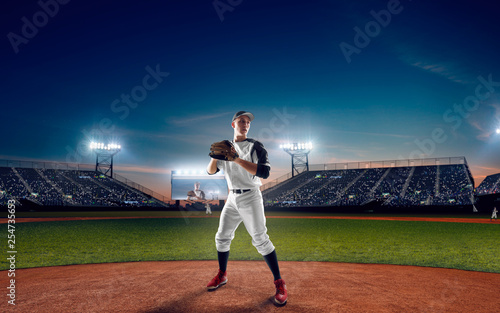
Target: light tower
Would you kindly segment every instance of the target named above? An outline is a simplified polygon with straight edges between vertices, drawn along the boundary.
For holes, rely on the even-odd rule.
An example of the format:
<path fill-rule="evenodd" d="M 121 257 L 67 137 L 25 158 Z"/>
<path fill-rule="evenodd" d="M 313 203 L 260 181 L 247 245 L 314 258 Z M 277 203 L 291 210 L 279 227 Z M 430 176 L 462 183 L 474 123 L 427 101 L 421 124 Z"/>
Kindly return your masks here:
<path fill-rule="evenodd" d="M 308 143 L 289 143 L 280 145 L 280 149 L 281 148 L 291 156 L 292 166 L 292 177 L 305 171 L 309 170 L 308 158 L 308 154 L 312 151 L 312 143 Z"/>
<path fill-rule="evenodd" d="M 90 149 L 96 153 L 96 168 L 95 170 L 111 177 L 113 177 L 113 156 L 121 151 L 121 145 L 115 144 L 106 144 L 98 142 L 90 142 Z"/>

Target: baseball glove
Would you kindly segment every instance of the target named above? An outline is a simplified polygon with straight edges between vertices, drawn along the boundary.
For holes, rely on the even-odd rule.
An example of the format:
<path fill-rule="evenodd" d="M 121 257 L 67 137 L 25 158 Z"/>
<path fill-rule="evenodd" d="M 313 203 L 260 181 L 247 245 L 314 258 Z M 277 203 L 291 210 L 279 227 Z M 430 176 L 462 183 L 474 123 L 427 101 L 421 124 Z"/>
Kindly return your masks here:
<path fill-rule="evenodd" d="M 228 161 L 233 161 L 237 158 L 239 157 L 239 156 L 234 147 L 232 143 L 228 140 L 224 140 L 222 141 L 213 143 L 211 146 L 209 155 L 211 158 Z"/>

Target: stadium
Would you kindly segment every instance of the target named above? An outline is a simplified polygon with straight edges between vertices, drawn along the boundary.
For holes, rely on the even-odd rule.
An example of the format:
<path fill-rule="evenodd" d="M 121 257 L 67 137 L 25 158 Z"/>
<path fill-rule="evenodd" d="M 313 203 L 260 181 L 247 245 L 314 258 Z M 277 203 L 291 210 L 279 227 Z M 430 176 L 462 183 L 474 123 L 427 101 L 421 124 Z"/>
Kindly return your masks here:
<path fill-rule="evenodd" d="M 465 156 L 448 158 L 378 161 L 315 165 L 295 161 L 291 173 L 262 185 L 262 189 L 269 226 L 281 230 L 270 235 L 279 243 L 289 242 L 284 252 L 283 271 L 306 291 L 314 287 L 302 281 L 304 273 L 308 276 L 320 274 L 333 279 L 349 274 L 356 278 L 362 271 L 367 271 L 378 279 L 358 278 L 365 284 L 374 284 L 373 300 L 361 306 L 335 301 L 319 305 L 316 298 L 307 297 L 290 287 L 291 301 L 288 306 L 291 312 L 344 310 L 363 311 L 366 306 L 375 311 L 396 311 L 412 309 L 449 309 L 464 305 L 477 308 L 477 297 L 489 298 L 492 287 L 500 283 L 497 249 L 491 249 L 499 229 L 495 225 L 486 225 L 492 205 L 498 205 L 500 173 L 488 176 L 476 189 Z M 3 160 L 0 169 L 0 189 L 3 217 L 1 222 L 16 227 L 8 231 L 15 237 L 1 265 L 4 273 L 12 273 L 19 283 L 8 286 L 17 293 L 17 305 L 34 312 L 47 310 L 65 312 L 80 308 L 87 311 L 154 312 L 188 312 L 204 310 L 199 304 L 190 304 L 181 297 L 196 293 L 197 287 L 183 287 L 156 305 L 150 303 L 158 300 L 149 293 L 143 295 L 145 303 L 132 295 L 137 292 L 126 281 L 141 285 L 145 278 L 150 283 L 167 274 L 171 280 L 180 279 L 179 268 L 201 268 L 213 266 L 209 231 L 214 228 L 225 200 L 211 201 L 214 215 L 204 216 L 204 208 L 191 201 L 172 201 L 112 171 L 111 164 L 70 164 Z M 265 268 L 254 251 L 245 246 L 249 234 L 238 231 L 241 240 L 235 240 L 230 266 L 243 274 L 252 269 L 265 272 Z M 218 310 L 227 311 L 280 309 L 269 302 L 260 302 L 258 292 L 247 290 L 248 301 L 215 305 Z M 342 289 L 350 297 L 356 298 L 355 284 L 335 282 L 335 286 L 326 283 L 326 292 L 334 299 Z M 77 284 L 90 284 L 84 291 L 94 302 L 78 300 L 77 290 L 68 285 L 74 278 Z M 392 296 L 382 295 L 381 289 L 393 288 L 394 296 L 408 298 L 404 305 L 389 305 Z M 55 304 L 46 303 L 39 296 L 43 288 L 55 297 L 64 297 L 65 301 Z M 48 287 L 44 282 L 58 276 L 65 291 Z M 438 297 L 413 284 L 426 284 L 433 280 Z M 205 176 L 197 173 L 195 177 L 187 174 L 178 174 L 191 182 Z M 110 296 L 90 296 L 98 290 L 108 290 Z M 341 242 L 353 246 L 346 251 L 338 252 Z M 470 245 L 476 245 L 477 255 L 467 253 Z M 384 264 L 401 264 L 406 268 L 384 267 Z M 491 306 L 483 305 L 478 311 L 488 311 Z M 232 279 L 242 281 L 249 279 L 236 275 Z M 415 245 L 429 245 L 424 249 L 415 249 Z M 143 272 L 141 262 L 152 271 Z M 135 299 L 130 307 L 124 299 Z M 24 294 L 29 294 L 31 301 L 20 297 Z M 456 225 L 471 225 L 468 230 Z M 391 247 L 385 241 L 392 236 Z M 297 269 L 301 272 L 301 278 L 295 276 Z M 445 242 L 450 245 L 450 249 L 441 246 Z M 311 148 L 294 152 L 310 152 Z M 308 234 L 305 244 L 302 233 Z M 155 290 L 166 288 L 162 283 Z M 367 245 L 359 245 L 359 238 Z M 35 277 L 46 277 L 35 282 Z M 408 279 L 409 274 L 419 278 Z M 420 298 L 431 299 L 421 303 Z M 228 289 L 230 296 L 236 291 Z M 92 278 L 85 273 L 90 270 Z"/>
<path fill-rule="evenodd" d="M 422 213 L 441 213 L 462 214 L 478 212 L 488 213 L 500 199 L 500 173 L 489 175 L 476 187 L 465 157 L 439 158 L 356 162 L 318 165 L 296 164 L 290 173 L 264 184 L 261 188 L 267 210 L 272 211 L 338 212 L 355 213 L 363 212 Z M 0 160 L 0 184 L 1 204 L 5 206 L 10 199 L 20 204 L 18 211 L 65 211 L 94 210 L 101 211 L 124 210 L 176 210 L 190 208 L 189 203 L 172 200 L 124 177 L 111 171 L 109 166 L 103 167 L 98 161 L 95 165 L 48 162 L 39 162 Z M 222 202 L 215 202 L 215 209 L 221 209 Z"/>
<path fill-rule="evenodd" d="M 174 313 L 209 312 L 497 312 L 500 305 L 500 223 L 496 216 L 500 203 L 500 66 L 498 32 L 498 5 L 493 1 L 414 1 L 410 0 L 320 1 L 289 0 L 129 1 L 18 0 L 6 2 L 2 15 L 2 100 L 0 130 L 0 224 L 3 251 L 0 263 L 0 312 L 79 312 Z"/>

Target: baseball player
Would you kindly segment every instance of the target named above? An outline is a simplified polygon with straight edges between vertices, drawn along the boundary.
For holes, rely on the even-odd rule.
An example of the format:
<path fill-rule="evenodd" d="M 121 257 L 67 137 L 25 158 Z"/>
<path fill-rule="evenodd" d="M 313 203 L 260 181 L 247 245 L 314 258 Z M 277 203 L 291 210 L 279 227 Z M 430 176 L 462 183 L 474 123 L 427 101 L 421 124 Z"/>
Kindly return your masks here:
<path fill-rule="evenodd" d="M 198 182 L 195 182 L 194 186 L 194 190 L 188 192 L 187 194 L 187 198 L 186 200 L 196 201 L 200 201 L 204 202 L 206 211 L 206 215 L 210 214 L 211 216 L 212 214 L 211 208 L 209 203 L 206 199 L 204 191 L 200 190 L 200 185 L 202 185 Z"/>
<path fill-rule="evenodd" d="M 220 216 L 219 227 L 215 237 L 216 247 L 218 252 L 219 272 L 207 285 L 208 290 L 214 290 L 227 283 L 227 265 L 231 242 L 239 225 L 242 221 L 252 238 L 252 243 L 259 253 L 263 256 L 273 275 L 276 289 L 274 300 L 277 304 L 284 305 L 287 300 L 287 289 L 284 281 L 281 277 L 275 249 L 267 234 L 266 221 L 262 196 L 259 188 L 261 184 L 260 178 L 265 178 L 269 177 L 270 167 L 267 152 L 261 143 L 247 137 L 251 121 L 255 118 L 251 112 L 239 111 L 233 117 L 231 125 L 234 130 L 234 137 L 233 142 L 225 141 L 231 145 L 232 155 L 226 160 L 216 159 L 214 155 L 210 154 L 212 158 L 207 168 L 207 172 L 212 175 L 223 169 L 229 190 L 229 194 Z M 214 143 L 212 148 L 218 144 Z"/>
<path fill-rule="evenodd" d="M 208 201 L 205 203 L 206 215 L 212 215 L 212 213 L 210 205 L 208 202 Z"/>
<path fill-rule="evenodd" d="M 497 218 L 497 212 L 498 212 L 496 207 L 495 206 L 492 212 L 492 215 L 490 219 L 491 222 L 493 219 L 494 218 L 496 222 Z"/>

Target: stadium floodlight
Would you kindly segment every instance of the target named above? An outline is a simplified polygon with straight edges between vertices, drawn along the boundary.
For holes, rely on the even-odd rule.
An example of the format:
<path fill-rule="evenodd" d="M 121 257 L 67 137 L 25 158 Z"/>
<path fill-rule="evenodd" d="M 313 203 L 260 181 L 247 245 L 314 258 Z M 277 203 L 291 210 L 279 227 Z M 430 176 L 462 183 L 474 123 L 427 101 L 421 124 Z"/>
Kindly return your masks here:
<path fill-rule="evenodd" d="M 96 142 L 92 141 L 89 146 L 91 150 L 96 153 L 96 171 L 104 174 L 113 177 L 113 156 L 122 150 L 121 144 L 111 143 L 106 144 L 102 142 Z"/>
<path fill-rule="evenodd" d="M 172 170 L 172 175 L 181 176 L 206 176 L 208 175 L 206 171 L 207 170 L 199 169 L 180 169 L 178 170 Z"/>
<path fill-rule="evenodd" d="M 121 145 L 113 143 L 105 144 L 101 142 L 91 142 L 90 145 L 90 149 L 93 150 L 114 151 L 119 152 L 121 149 Z"/>
<path fill-rule="evenodd" d="M 306 142 L 302 142 L 298 143 L 288 143 L 282 144 L 281 143 L 280 148 L 285 150 L 286 152 L 291 151 L 297 151 L 312 150 L 312 143 L 310 142 L 304 143 Z"/>
<path fill-rule="evenodd" d="M 300 143 L 288 143 L 280 145 L 280 148 L 284 150 L 286 152 L 290 152 L 294 151 L 301 152 L 310 152 L 311 149 L 312 151 L 313 146 L 311 142 L 306 142 L 308 143 L 302 142 L 298 142 Z"/>
<path fill-rule="evenodd" d="M 300 142 L 296 143 L 289 143 L 281 144 L 280 147 L 282 149 L 290 155 L 292 159 L 292 177 L 305 171 L 309 171 L 308 154 L 312 151 L 313 146 L 311 142 Z"/>

